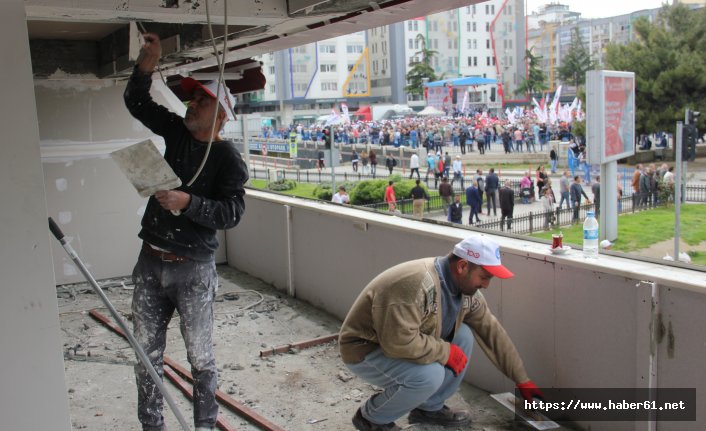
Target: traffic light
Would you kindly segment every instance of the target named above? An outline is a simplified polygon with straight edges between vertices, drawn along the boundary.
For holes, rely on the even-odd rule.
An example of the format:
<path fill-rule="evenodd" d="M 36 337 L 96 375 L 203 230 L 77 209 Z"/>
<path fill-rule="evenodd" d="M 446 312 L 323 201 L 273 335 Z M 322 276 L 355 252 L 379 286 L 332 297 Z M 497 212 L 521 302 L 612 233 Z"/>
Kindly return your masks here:
<path fill-rule="evenodd" d="M 695 111 L 687 108 L 685 112 L 685 125 L 683 126 L 682 153 L 682 161 L 694 161 L 696 157 L 696 145 L 698 138 L 698 132 L 696 124 L 700 115 L 700 111 Z"/>

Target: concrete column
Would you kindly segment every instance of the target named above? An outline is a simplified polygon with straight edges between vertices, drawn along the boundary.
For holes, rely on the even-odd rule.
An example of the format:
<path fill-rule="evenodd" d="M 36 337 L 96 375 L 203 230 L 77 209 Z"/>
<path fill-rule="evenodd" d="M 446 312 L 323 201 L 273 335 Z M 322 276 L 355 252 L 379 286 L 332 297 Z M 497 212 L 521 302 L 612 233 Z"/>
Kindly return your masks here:
<path fill-rule="evenodd" d="M 3 135 L 3 152 L 0 158 L 0 199 L 3 203 L 0 215 L 0 275 L 0 343 L 3 347 L 0 351 L 0 388 L 2 428 L 8 430 L 50 429 L 57 430 L 71 430 L 62 356 L 57 303 L 51 256 L 44 185 L 39 146 L 39 135 L 24 4 L 22 0 L 0 1 L 0 57 L 2 61 L 5 101 L 0 106 L 0 129 Z"/>

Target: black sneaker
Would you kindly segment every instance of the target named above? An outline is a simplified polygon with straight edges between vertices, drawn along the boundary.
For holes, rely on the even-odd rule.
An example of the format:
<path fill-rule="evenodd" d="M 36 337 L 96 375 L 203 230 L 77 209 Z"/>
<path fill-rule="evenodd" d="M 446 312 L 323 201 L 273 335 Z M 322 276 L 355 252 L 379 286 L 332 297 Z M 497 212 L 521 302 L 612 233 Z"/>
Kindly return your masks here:
<path fill-rule="evenodd" d="M 426 423 L 440 425 L 447 427 L 455 427 L 470 424 L 471 420 L 470 414 L 464 410 L 454 410 L 445 405 L 439 411 L 427 411 L 415 408 L 409 413 L 409 417 L 408 419 L 410 423 Z"/>
<path fill-rule="evenodd" d="M 361 409 L 359 408 L 353 418 L 352 422 L 356 430 L 361 431 L 402 431 L 394 422 L 385 424 L 375 424 L 369 421 L 362 416 Z"/>

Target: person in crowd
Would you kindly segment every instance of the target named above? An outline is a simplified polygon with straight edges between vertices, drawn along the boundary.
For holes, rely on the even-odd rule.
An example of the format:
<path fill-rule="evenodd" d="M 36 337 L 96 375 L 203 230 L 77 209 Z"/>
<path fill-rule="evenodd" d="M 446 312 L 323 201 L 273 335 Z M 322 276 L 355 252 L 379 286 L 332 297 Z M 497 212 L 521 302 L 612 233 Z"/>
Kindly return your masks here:
<path fill-rule="evenodd" d="M 453 203 L 449 207 L 447 219 L 450 223 L 462 224 L 462 220 L 463 214 L 462 204 L 460 200 L 460 195 L 455 195 Z"/>
<path fill-rule="evenodd" d="M 586 199 L 586 203 L 590 203 L 590 201 L 585 193 L 581 184 L 581 177 L 578 175 L 576 175 L 573 182 L 570 187 L 570 193 L 572 201 L 573 213 L 572 219 L 572 223 L 578 223 L 579 219 L 579 213 L 581 204 L 581 200 L 582 196 Z"/>
<path fill-rule="evenodd" d="M 396 209 L 396 196 L 394 188 L 394 181 L 390 180 L 385 190 L 384 199 L 385 202 L 388 203 L 388 210 L 392 212 Z"/>
<path fill-rule="evenodd" d="M 348 204 L 350 201 L 349 195 L 348 195 L 344 186 L 339 186 L 338 188 L 338 192 L 332 195 L 332 202 L 342 204 Z"/>
<path fill-rule="evenodd" d="M 501 230 L 504 230 L 505 223 L 507 223 L 507 230 L 510 231 L 513 219 L 514 205 L 515 198 L 514 197 L 514 192 L 511 186 L 511 181 L 506 180 L 503 187 L 499 191 L 499 200 L 501 211 L 501 219 L 500 226 Z"/>
<path fill-rule="evenodd" d="M 488 215 L 490 215 L 491 203 L 492 203 L 493 210 L 494 216 L 497 216 L 497 206 L 496 193 L 498 189 L 499 183 L 499 179 L 493 168 L 490 168 L 485 180 L 485 184 L 487 204 Z"/>
<path fill-rule="evenodd" d="M 444 212 L 444 214 L 448 214 L 448 209 L 452 202 L 454 193 L 452 188 L 448 181 L 448 177 L 443 177 L 439 186 L 438 189 L 439 194 L 442 200 L 442 204 Z"/>
<path fill-rule="evenodd" d="M 421 218 L 423 217 L 424 207 L 426 203 L 429 199 L 426 189 L 420 185 L 420 178 L 415 181 L 416 186 L 411 189 L 411 194 L 413 201 L 413 216 Z"/>
<path fill-rule="evenodd" d="M 482 206 L 482 202 L 481 197 L 479 190 L 477 186 L 477 181 L 473 181 L 471 185 L 467 188 L 465 192 L 466 196 L 466 202 L 470 209 L 469 221 L 469 225 L 474 225 L 474 218 L 477 223 L 480 223 L 480 219 L 478 215 L 479 211 Z"/>

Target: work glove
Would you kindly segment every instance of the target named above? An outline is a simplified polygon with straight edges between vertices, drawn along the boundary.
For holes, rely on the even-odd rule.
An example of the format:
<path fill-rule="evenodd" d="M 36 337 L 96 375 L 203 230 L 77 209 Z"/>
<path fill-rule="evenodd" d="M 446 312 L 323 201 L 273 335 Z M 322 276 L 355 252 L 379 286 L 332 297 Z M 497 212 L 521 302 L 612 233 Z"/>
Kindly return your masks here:
<path fill-rule="evenodd" d="M 460 347 L 454 344 L 451 344 L 450 347 L 449 357 L 445 365 L 445 366 L 452 370 L 454 376 L 458 376 L 464 370 L 467 363 L 467 358 L 465 354 Z"/>
<path fill-rule="evenodd" d="M 522 383 L 517 384 L 517 388 L 518 388 L 523 398 L 529 402 L 533 401 L 533 398 L 537 398 L 544 401 L 544 397 L 542 393 L 533 381 L 529 380 L 529 381 Z"/>

